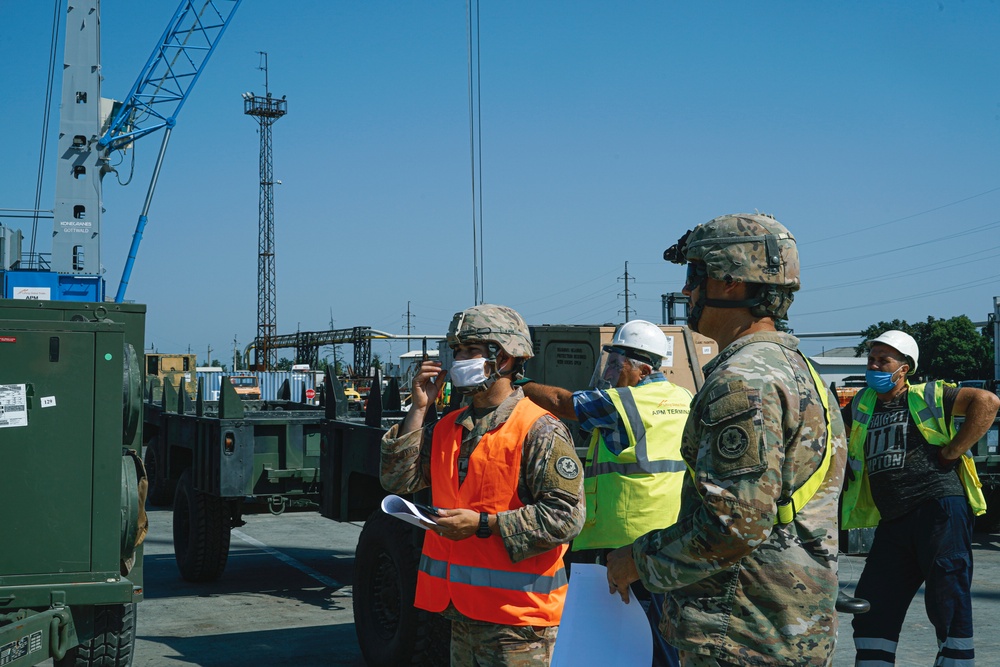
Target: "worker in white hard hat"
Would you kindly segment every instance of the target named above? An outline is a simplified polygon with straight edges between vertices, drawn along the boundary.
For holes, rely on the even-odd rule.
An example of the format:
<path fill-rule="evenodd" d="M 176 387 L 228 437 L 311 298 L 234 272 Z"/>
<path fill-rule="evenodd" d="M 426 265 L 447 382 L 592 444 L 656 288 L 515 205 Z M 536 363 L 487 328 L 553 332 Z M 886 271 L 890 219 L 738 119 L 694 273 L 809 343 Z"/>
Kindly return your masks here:
<path fill-rule="evenodd" d="M 609 550 L 629 544 L 651 530 L 665 528 L 677 521 L 685 465 L 680 453 L 681 437 L 692 397 L 689 390 L 669 382 L 660 368 L 663 361 L 672 354 L 668 339 L 658 326 L 645 320 L 632 320 L 619 327 L 598 361 L 592 380 L 592 389 L 573 392 L 524 379 L 520 381 L 527 397 L 562 419 L 579 422 L 582 431 L 591 433 L 585 466 L 586 523 L 572 545 L 574 562 L 603 562 Z M 677 649 L 666 643 L 658 629 L 662 613 L 663 595 L 648 592 L 639 581 L 632 586 L 650 621 L 654 639 L 653 667 L 678 665 Z"/>
<path fill-rule="evenodd" d="M 935 665 L 974 665 L 971 583 L 973 569 L 971 540 L 974 516 L 985 512 L 986 506 L 974 465 L 967 452 L 989 430 L 1000 407 L 1000 397 L 980 389 L 955 387 L 939 381 L 911 385 L 907 379 L 918 370 L 919 350 L 916 341 L 904 331 L 889 330 L 869 342 L 867 385 L 844 410 L 844 420 L 849 433 L 848 479 L 843 496 L 841 528 L 878 527 L 855 595 L 871 602 L 870 612 L 853 617 L 856 664 L 893 665 L 902 624 L 915 593 L 924 584 L 927 616 L 935 628 L 939 647 Z M 955 428 L 954 417 L 965 415 L 961 430 Z"/>

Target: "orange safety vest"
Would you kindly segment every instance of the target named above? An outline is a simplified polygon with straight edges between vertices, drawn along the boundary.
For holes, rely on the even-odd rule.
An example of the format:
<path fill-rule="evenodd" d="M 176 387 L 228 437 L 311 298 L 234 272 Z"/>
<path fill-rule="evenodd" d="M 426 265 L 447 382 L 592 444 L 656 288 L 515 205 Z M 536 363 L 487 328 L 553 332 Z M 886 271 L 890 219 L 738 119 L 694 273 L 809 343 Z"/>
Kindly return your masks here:
<path fill-rule="evenodd" d="M 458 542 L 442 538 L 432 531 L 426 531 L 418 571 L 414 606 L 433 612 L 444 611 L 451 601 L 458 611 L 469 618 L 498 624 L 521 626 L 554 626 L 559 624 L 568 586 L 568 581 L 562 558 L 568 547 L 563 545 L 516 563 L 512 562 L 499 535 L 483 538 L 472 536 Z M 460 410 L 444 416 L 434 429 L 430 467 L 433 505 L 444 508 L 465 508 L 492 514 L 524 507 L 517 493 L 524 439 L 533 424 L 548 412 L 525 398 L 518 402 L 509 419 L 499 428 L 484 435 L 470 456 L 466 477 L 460 487 L 457 465 L 463 430 L 456 422 Z"/>

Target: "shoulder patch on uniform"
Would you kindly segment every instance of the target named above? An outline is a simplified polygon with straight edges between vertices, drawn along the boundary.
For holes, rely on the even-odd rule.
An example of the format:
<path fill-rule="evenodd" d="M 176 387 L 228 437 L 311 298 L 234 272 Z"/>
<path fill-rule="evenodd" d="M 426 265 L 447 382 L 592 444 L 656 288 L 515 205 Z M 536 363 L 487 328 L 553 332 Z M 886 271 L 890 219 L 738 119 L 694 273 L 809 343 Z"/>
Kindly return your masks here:
<path fill-rule="evenodd" d="M 744 455 L 749 447 L 750 442 L 748 433 L 745 429 L 738 425 L 730 425 L 721 430 L 716 440 L 716 448 L 720 456 L 726 459 L 732 460 L 737 459 Z"/>
<path fill-rule="evenodd" d="M 580 467 L 576 460 L 568 456 L 561 456 L 555 463 L 555 470 L 563 478 L 570 480 L 577 478 L 580 473 Z"/>

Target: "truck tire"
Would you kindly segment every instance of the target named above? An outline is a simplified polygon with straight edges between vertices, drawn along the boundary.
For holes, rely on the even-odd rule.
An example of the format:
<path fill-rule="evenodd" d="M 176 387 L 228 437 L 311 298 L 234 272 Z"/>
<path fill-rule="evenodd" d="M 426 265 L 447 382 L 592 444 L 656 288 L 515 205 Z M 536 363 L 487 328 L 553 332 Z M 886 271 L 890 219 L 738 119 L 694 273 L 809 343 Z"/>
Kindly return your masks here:
<path fill-rule="evenodd" d="M 136 638 L 135 626 L 136 614 L 136 603 L 130 603 L 122 605 L 110 605 L 98 606 L 94 608 L 95 637 L 89 641 L 70 649 L 62 659 L 53 661 L 54 667 L 129 667 L 132 663 Z"/>
<path fill-rule="evenodd" d="M 405 665 L 427 667 L 449 664 L 450 624 L 438 615 L 413 607 L 420 550 L 415 528 L 376 509 L 367 520 L 361 533 L 356 551 L 353 590 L 353 606 L 355 626 L 361 650 L 369 667 L 400 667 Z"/>
<path fill-rule="evenodd" d="M 226 500 L 198 491 L 194 488 L 192 471 L 189 467 L 181 475 L 177 485 L 173 508 L 173 537 L 175 558 L 182 577 L 190 582 L 211 582 L 220 577 L 226 565 L 231 536 L 231 514 Z"/>
<path fill-rule="evenodd" d="M 147 502 L 150 506 L 157 507 L 171 506 L 174 500 L 175 486 L 167 479 L 168 475 L 165 469 L 161 470 L 158 438 L 154 437 L 147 445 L 144 453 L 143 462 L 146 470 L 148 483 Z"/>

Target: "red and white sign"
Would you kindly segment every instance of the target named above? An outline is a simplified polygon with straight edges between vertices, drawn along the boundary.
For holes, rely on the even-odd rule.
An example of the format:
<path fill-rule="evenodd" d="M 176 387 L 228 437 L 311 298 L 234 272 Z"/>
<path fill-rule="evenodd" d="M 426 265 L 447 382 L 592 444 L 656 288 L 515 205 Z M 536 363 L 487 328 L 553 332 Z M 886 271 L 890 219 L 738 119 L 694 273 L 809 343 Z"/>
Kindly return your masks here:
<path fill-rule="evenodd" d="M 309 400 L 313 400 L 315 397 L 315 390 L 310 388 L 311 389 L 306 389 L 305 394 L 306 398 Z"/>

